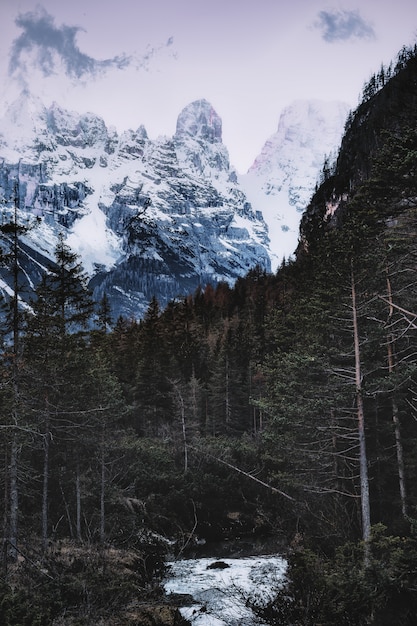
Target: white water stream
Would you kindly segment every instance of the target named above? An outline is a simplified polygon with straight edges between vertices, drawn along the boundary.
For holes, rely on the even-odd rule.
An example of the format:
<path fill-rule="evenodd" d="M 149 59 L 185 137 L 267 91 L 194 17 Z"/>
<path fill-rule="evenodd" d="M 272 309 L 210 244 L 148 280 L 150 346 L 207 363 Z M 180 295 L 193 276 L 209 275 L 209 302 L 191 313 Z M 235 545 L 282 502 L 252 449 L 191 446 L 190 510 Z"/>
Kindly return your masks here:
<path fill-rule="evenodd" d="M 204 558 L 181 560 L 170 563 L 170 573 L 164 584 L 166 593 L 187 594 L 193 598 L 192 604 L 181 609 L 181 614 L 195 626 L 253 626 L 262 624 L 246 606 L 246 600 L 251 596 L 265 603 L 274 596 L 274 592 L 283 582 L 287 564 L 284 558 L 276 556 L 257 556 L 242 558 L 230 558 L 220 559 L 221 563 L 225 564 L 229 567 L 211 569 L 207 567 L 220 560 L 213 558 Z"/>

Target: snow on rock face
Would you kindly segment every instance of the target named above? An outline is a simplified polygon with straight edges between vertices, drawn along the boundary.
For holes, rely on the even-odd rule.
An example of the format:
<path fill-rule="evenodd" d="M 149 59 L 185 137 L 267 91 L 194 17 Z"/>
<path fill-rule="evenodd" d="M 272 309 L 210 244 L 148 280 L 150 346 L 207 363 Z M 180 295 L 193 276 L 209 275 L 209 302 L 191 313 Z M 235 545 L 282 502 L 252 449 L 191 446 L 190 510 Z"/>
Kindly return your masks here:
<path fill-rule="evenodd" d="M 344 104 L 304 101 L 296 102 L 282 113 L 277 131 L 268 141 L 246 176 L 239 177 L 230 164 L 228 150 L 222 142 L 222 120 L 208 101 L 198 99 L 179 112 L 175 136 L 150 139 L 144 127 L 118 134 L 93 112 L 81 115 L 66 110 L 55 103 L 48 108 L 25 91 L 0 120 L 0 194 L 11 211 L 19 182 L 19 205 L 25 223 L 31 220 L 38 225 L 26 239 L 36 253 L 52 255 L 54 238 L 61 229 L 91 277 L 91 286 L 97 300 L 105 293 L 112 304 L 114 316 L 141 317 L 154 294 L 163 306 L 171 299 L 194 291 L 197 287 L 224 281 L 231 283 L 257 265 L 268 271 L 295 251 L 300 217 L 311 196 L 326 154 L 338 146 L 347 112 Z M 48 240 L 44 247 L 40 241 L 46 232 Z"/>
<path fill-rule="evenodd" d="M 128 160 L 132 158 L 140 158 L 143 156 L 145 144 L 148 139 L 147 133 L 145 128 L 142 124 L 136 131 L 130 130 L 126 131 L 122 134 L 118 143 L 119 156 Z"/>
<path fill-rule="evenodd" d="M 55 103 L 53 103 L 48 112 L 48 128 L 54 135 L 58 144 L 63 146 L 86 147 L 91 147 L 101 142 L 106 142 L 108 138 L 107 133 L 107 129 L 103 120 L 90 112 L 82 116 L 65 110 Z"/>
<path fill-rule="evenodd" d="M 4 117 L 0 122 L 0 153 L 2 157 L 11 160 L 18 160 L 24 152 L 27 159 L 33 161 L 37 159 L 38 152 L 36 148 L 40 145 L 49 145 L 47 129 L 47 110 L 39 98 L 32 96 L 28 91 L 23 91 L 20 97 L 8 107 Z"/>
<path fill-rule="evenodd" d="M 231 283 L 257 265 L 270 270 L 267 228 L 261 214 L 253 209 L 238 183 L 235 171 L 230 168 L 228 151 L 221 141 L 221 119 L 206 100 L 193 102 L 180 113 L 175 137 L 150 140 L 144 127 L 124 132 L 119 138 L 115 131 L 107 128 L 103 120 L 92 113 L 81 115 L 66 110 L 55 103 L 47 109 L 26 94 L 9 110 L 0 127 L 0 191 L 9 209 L 13 207 L 17 180 L 19 184 L 19 205 L 23 220 L 48 225 L 47 257 L 51 255 L 51 237 L 63 230 L 71 247 L 80 257 L 91 278 L 91 287 L 97 300 L 106 292 L 113 309 L 113 316 L 141 317 L 146 310 L 149 300 L 155 295 L 163 306 L 171 299 L 194 291 L 198 286 L 225 281 Z M 27 238 L 28 246 L 32 240 L 34 259 L 41 249 L 39 226 Z M 21 128 L 18 141 L 13 140 L 13 130 Z"/>
<path fill-rule="evenodd" d="M 341 102 L 328 102 L 316 100 L 301 100 L 293 103 L 282 112 L 276 133 L 267 140 L 263 148 L 246 175 L 241 177 L 240 181 L 253 205 L 262 211 L 269 228 L 271 243 L 271 249 L 275 258 L 271 261 L 274 269 L 282 257 L 292 255 L 297 247 L 300 218 L 313 193 L 327 156 L 332 160 L 340 144 L 348 111 L 348 105 Z"/>
<path fill-rule="evenodd" d="M 301 183 L 305 188 L 305 177 L 308 176 L 308 184 L 313 178 L 317 182 L 317 173 L 323 165 L 325 155 L 328 155 L 339 146 L 348 111 L 347 105 L 340 102 L 326 102 L 315 100 L 302 100 L 294 102 L 281 113 L 277 132 L 268 139 L 261 152 L 248 171 L 261 177 L 269 178 L 270 191 L 274 188 L 279 190 L 285 180 L 291 179 Z M 298 163 L 301 157 L 302 164 Z"/>
<path fill-rule="evenodd" d="M 201 99 L 193 102 L 184 108 L 177 119 L 176 138 L 179 139 L 185 136 L 192 137 L 195 139 L 200 139 L 209 143 L 216 143 L 222 141 L 222 121 L 210 103 L 206 99 Z"/>
<path fill-rule="evenodd" d="M 269 270 L 267 229 L 261 216 L 255 213 L 229 172 L 227 151 L 222 144 L 210 144 L 199 139 L 196 147 L 197 140 L 190 136 L 176 137 L 172 139 L 165 137 L 144 143 L 140 161 L 133 161 L 124 171 L 129 175 L 112 187 L 114 200 L 101 208 L 107 214 L 107 224 L 122 238 L 124 253 L 116 267 L 105 275 L 102 281 L 94 279 L 94 286 L 98 298 L 104 291 L 119 302 L 128 280 L 129 291 L 136 304 L 142 293 L 150 296 L 155 293 L 162 304 L 168 300 L 194 291 L 198 286 L 221 281 L 232 282 L 258 264 Z"/>

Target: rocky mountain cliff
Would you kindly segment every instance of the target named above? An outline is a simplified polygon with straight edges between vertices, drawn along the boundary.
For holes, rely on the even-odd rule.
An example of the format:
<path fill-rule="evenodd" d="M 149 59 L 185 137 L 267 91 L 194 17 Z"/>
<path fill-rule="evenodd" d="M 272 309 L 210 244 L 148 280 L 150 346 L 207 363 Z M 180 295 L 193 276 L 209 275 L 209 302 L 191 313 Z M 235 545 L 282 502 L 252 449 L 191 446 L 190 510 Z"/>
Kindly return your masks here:
<path fill-rule="evenodd" d="M 46 108 L 28 93 L 24 93 L 9 109 L 0 124 L 0 191 L 3 202 L 3 223 L 9 219 L 17 202 L 20 221 L 31 227 L 23 239 L 26 249 L 24 277 L 29 292 L 47 259 L 52 257 L 57 233 L 64 232 L 68 243 L 79 255 L 91 279 L 90 285 L 97 301 L 106 293 L 111 303 L 113 316 L 141 317 L 154 294 L 162 305 L 175 297 L 193 292 L 198 286 L 221 281 L 233 282 L 257 264 L 268 271 L 270 267 L 268 232 L 261 213 L 253 208 L 239 184 L 236 172 L 230 165 L 227 148 L 222 144 L 222 121 L 208 101 L 201 100 L 192 103 L 179 114 L 175 136 L 150 140 L 143 126 L 118 136 L 115 130 L 107 128 L 103 120 L 94 114 L 81 115 L 67 111 L 56 104 Z M 3 293 L 8 294 L 7 276 L 3 273 Z"/>
<path fill-rule="evenodd" d="M 31 228 L 21 241 L 25 247 L 21 279 L 27 299 L 53 254 L 58 232 L 63 232 L 67 242 L 79 256 L 89 276 L 94 298 L 98 301 L 106 294 L 111 304 L 113 316 L 142 317 L 153 295 L 163 306 L 174 298 L 194 292 L 197 287 L 224 281 L 231 283 L 257 265 L 266 271 L 275 270 L 282 258 L 290 256 L 297 248 L 300 217 L 313 192 L 325 159 L 339 146 L 348 107 L 339 102 L 298 101 L 283 111 L 277 131 L 266 143 L 247 175 L 239 176 L 229 161 L 228 150 L 222 142 L 222 120 L 208 101 L 201 100 L 191 103 L 179 115 L 174 137 L 149 138 L 143 126 L 119 134 L 94 113 L 82 115 L 68 111 L 55 103 L 47 108 L 27 91 L 9 107 L 0 124 L 0 188 L 3 224 L 11 219 L 16 205 L 20 222 Z M 10 277 L 3 270 L 0 288 L 6 297 L 10 293 Z"/>
<path fill-rule="evenodd" d="M 339 101 L 299 100 L 286 107 L 281 113 L 277 130 L 266 142 L 263 148 L 246 175 L 240 181 L 252 204 L 261 209 L 269 230 L 272 269 L 285 257 L 292 255 L 297 247 L 300 219 L 311 198 L 322 172 L 325 162 L 331 165 L 335 159 L 339 148 L 348 114 L 348 104 Z"/>

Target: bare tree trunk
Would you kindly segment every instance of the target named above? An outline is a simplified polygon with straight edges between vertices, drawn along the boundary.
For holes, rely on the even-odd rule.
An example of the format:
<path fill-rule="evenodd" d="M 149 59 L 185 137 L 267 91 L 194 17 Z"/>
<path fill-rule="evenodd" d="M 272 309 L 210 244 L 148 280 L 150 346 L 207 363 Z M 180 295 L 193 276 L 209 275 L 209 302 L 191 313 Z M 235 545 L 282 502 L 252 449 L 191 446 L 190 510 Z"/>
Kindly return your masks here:
<path fill-rule="evenodd" d="M 9 468 L 8 449 L 5 445 L 4 454 L 4 497 L 3 524 L 3 550 L 2 555 L 5 571 L 7 574 L 7 540 L 9 535 L 8 532 L 8 521 L 9 499 Z"/>
<path fill-rule="evenodd" d="M 184 458 L 184 473 L 188 471 L 188 453 L 187 438 L 186 429 L 185 416 L 184 403 L 182 397 L 181 398 L 181 412 L 182 434 L 183 438 Z"/>
<path fill-rule="evenodd" d="M 225 366 L 225 420 L 226 426 L 230 426 L 231 416 L 230 390 L 230 382 L 229 361 L 228 356 L 226 353 Z"/>
<path fill-rule="evenodd" d="M 338 448 L 338 444 L 335 413 L 333 407 L 330 411 L 330 420 L 332 431 L 332 442 L 333 464 L 333 468 L 334 478 L 337 490 L 340 490 L 339 477 L 339 465 Z"/>
<path fill-rule="evenodd" d="M 170 380 L 173 387 L 177 396 L 178 403 L 180 411 L 180 415 L 182 432 L 183 447 L 184 457 L 184 473 L 188 472 L 188 451 L 187 436 L 185 416 L 185 408 L 183 396 L 179 387 L 179 385 L 176 381 Z"/>
<path fill-rule="evenodd" d="M 66 498 L 61 479 L 59 481 L 60 489 L 63 500 L 67 518 L 70 535 L 71 539 L 75 538 L 74 537 L 74 532 L 73 525 L 70 512 L 70 508 L 68 502 Z"/>
<path fill-rule="evenodd" d="M 218 457 L 209 454 L 211 457 L 220 463 L 232 469 L 238 473 L 243 475 L 255 482 L 265 487 L 270 490 L 274 493 L 278 494 L 291 501 L 296 502 L 295 498 L 273 486 L 259 479 L 251 473 L 247 472 L 232 464 Z"/>
<path fill-rule="evenodd" d="M 78 456 L 77 455 L 76 466 L 76 537 L 80 542 L 82 538 L 81 533 L 81 497 L 80 474 L 80 469 Z"/>
<path fill-rule="evenodd" d="M 101 475 L 100 498 L 100 541 L 103 546 L 105 539 L 105 489 L 106 485 L 105 474 L 105 456 L 104 443 L 105 439 L 104 432 L 104 425 L 102 430 L 101 453 Z"/>
<path fill-rule="evenodd" d="M 19 371 L 18 361 L 19 355 L 19 322 L 18 299 L 18 235 L 17 212 L 20 199 L 19 178 L 17 179 L 14 214 L 13 249 L 13 360 L 13 398 L 12 421 L 14 426 L 18 425 Z M 12 436 L 9 477 L 10 482 L 9 493 L 10 500 L 9 519 L 9 536 L 10 550 L 9 555 L 13 560 L 17 559 L 18 506 L 18 458 L 19 452 L 18 439 L 18 431 L 14 430 Z"/>
<path fill-rule="evenodd" d="M 404 518 L 407 516 L 407 499 L 405 479 L 405 473 L 403 449 L 398 406 L 396 400 L 395 396 L 392 397 L 392 417 L 394 428 L 397 462 L 400 496 L 402 513 Z M 387 340 L 387 348 L 388 368 L 390 375 L 394 372 L 396 364 L 395 351 L 395 338 L 393 334 L 389 334 Z M 387 288 L 389 307 L 389 320 L 392 320 L 393 310 L 393 302 L 391 284 L 387 271 Z"/>
<path fill-rule="evenodd" d="M 42 548 L 44 552 L 47 550 L 48 544 L 48 503 L 49 481 L 49 456 L 50 448 L 49 415 L 46 420 L 44 439 L 43 443 L 44 447 L 43 481 L 42 504 Z"/>
<path fill-rule="evenodd" d="M 370 517 L 369 484 L 368 474 L 365 434 L 365 424 L 363 402 L 362 379 L 360 356 L 360 350 L 358 324 L 357 316 L 356 289 L 353 268 L 351 269 L 351 290 L 352 312 L 354 342 L 356 399 L 359 449 L 360 471 L 360 487 L 361 499 L 362 521 L 362 538 L 367 543 L 370 538 L 370 528 L 371 530 Z"/>
<path fill-rule="evenodd" d="M 18 251 L 17 212 L 19 201 L 19 174 L 16 184 L 14 211 L 13 250 L 13 396 L 12 425 L 18 426 L 19 373 L 19 367 L 18 363 L 19 351 L 19 304 L 18 300 L 19 290 L 18 278 L 19 274 Z M 18 434 L 17 430 L 13 430 L 10 454 L 9 479 L 9 496 L 10 500 L 9 517 L 9 556 L 15 561 L 17 558 L 17 527 L 19 506 L 18 483 L 18 463 L 19 449 L 17 441 Z"/>
<path fill-rule="evenodd" d="M 398 471 L 399 486 L 402 514 L 405 519 L 408 513 L 407 506 L 407 497 L 405 481 L 405 472 L 402 442 L 398 406 L 394 397 L 392 400 L 392 416 L 394 427 L 396 451 Z"/>
<path fill-rule="evenodd" d="M 18 452 L 17 433 L 13 431 L 10 457 L 9 474 L 9 496 L 10 500 L 9 521 L 9 557 L 13 560 L 17 560 L 17 543 L 18 521 Z"/>

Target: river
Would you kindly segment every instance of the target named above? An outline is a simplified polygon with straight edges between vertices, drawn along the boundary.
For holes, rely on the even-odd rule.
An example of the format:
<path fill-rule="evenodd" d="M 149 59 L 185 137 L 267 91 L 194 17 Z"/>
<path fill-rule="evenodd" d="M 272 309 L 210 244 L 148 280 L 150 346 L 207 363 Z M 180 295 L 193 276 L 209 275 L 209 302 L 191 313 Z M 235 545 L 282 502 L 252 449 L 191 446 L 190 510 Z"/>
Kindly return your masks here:
<path fill-rule="evenodd" d="M 248 597 L 254 597 L 265 603 L 273 596 L 275 590 L 281 586 L 284 579 L 287 563 L 282 557 L 275 555 L 242 557 L 238 558 L 206 558 L 182 559 L 169 563 L 170 571 L 164 583 L 165 591 L 169 594 L 183 594 L 193 598 L 185 599 L 181 614 L 195 626 L 258 626 L 262 624 L 245 605 Z"/>

